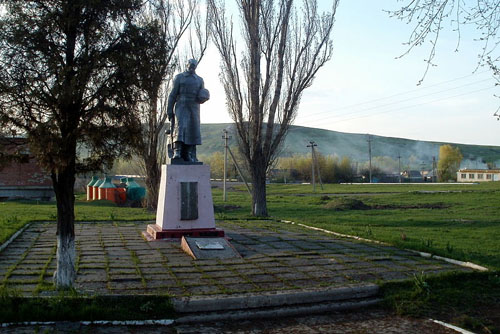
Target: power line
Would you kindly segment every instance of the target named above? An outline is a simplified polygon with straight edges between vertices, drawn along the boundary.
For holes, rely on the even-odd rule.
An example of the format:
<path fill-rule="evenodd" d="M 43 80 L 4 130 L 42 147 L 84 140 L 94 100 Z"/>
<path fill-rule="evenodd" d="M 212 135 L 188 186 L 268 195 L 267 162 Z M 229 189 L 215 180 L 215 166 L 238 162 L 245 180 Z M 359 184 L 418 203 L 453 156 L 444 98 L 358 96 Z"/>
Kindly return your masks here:
<path fill-rule="evenodd" d="M 331 109 L 332 110 L 326 111 L 329 112 L 339 110 L 349 109 L 355 107 L 362 105 L 368 104 L 385 100 L 402 95 L 404 95 L 429 89 L 434 87 L 443 85 L 448 83 L 453 82 L 466 78 L 486 73 L 489 73 L 489 70 L 485 70 L 485 71 L 474 73 L 464 76 L 449 80 L 432 85 L 411 90 L 375 99 L 349 105 Z M 326 113 L 324 112 L 317 112 L 309 115 L 312 116 L 319 114 Z M 489 78 L 484 80 L 493 80 L 493 78 Z"/>
<path fill-rule="evenodd" d="M 365 111 L 377 109 L 409 101 L 442 93 L 473 85 L 476 85 L 483 82 L 488 81 L 494 80 L 493 78 L 485 79 L 473 82 L 463 85 L 443 90 L 413 97 L 392 102 L 376 106 L 366 108 L 359 110 L 354 111 L 336 115 L 329 116 L 325 118 L 317 119 L 311 121 L 319 121 L 333 117 L 340 117 L 349 115 L 363 112 Z M 329 113 L 333 111 L 339 109 L 332 109 L 332 110 L 320 112 L 323 113 Z M 310 118 L 313 114 L 312 114 L 307 117 Z M 362 103 L 365 104 L 367 103 Z"/>
<path fill-rule="evenodd" d="M 453 96 L 442 98 L 437 99 L 417 104 L 405 106 L 389 110 L 378 112 L 360 116 L 343 119 L 335 121 L 335 123 L 343 122 L 362 118 L 371 117 L 371 116 L 394 112 L 412 108 L 441 101 L 472 94 L 483 91 L 489 90 L 496 87 L 492 86 L 490 87 L 484 88 L 465 93 L 458 94 Z M 318 121 L 323 121 L 327 119 L 335 118 L 338 116 L 332 116 Z"/>

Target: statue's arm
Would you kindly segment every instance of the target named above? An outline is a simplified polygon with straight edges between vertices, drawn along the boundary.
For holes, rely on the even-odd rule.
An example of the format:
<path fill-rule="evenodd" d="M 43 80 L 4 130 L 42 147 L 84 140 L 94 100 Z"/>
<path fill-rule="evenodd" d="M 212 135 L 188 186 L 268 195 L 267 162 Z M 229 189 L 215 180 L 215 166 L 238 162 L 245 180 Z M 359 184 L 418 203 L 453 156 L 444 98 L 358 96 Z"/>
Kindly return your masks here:
<path fill-rule="evenodd" d="M 173 83 L 173 87 L 170 93 L 168 98 L 167 111 L 167 116 L 169 120 L 173 117 L 174 111 L 174 106 L 176 102 L 179 91 L 179 83 L 180 79 L 179 76 L 176 76 Z"/>

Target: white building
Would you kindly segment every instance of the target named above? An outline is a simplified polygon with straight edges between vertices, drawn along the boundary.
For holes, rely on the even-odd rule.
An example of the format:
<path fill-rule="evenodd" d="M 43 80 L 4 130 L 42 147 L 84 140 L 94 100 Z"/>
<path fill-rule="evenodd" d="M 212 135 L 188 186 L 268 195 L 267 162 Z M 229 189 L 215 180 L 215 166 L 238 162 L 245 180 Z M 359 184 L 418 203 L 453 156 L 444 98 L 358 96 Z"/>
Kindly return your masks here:
<path fill-rule="evenodd" d="M 460 169 L 457 173 L 457 182 L 483 182 L 496 181 L 500 181 L 500 169 Z"/>

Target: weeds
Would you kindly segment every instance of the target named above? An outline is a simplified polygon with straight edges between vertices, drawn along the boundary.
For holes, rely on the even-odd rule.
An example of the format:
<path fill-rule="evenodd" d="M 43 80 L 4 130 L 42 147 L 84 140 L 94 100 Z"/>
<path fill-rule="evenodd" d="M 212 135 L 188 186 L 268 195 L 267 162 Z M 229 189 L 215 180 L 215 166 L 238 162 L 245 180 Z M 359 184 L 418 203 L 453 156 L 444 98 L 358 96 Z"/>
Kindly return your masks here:
<path fill-rule="evenodd" d="M 39 321 L 52 321 L 101 320 L 125 320 L 158 319 L 175 315 L 169 296 L 115 296 L 111 297 L 103 296 L 88 296 L 79 294 L 75 291 L 64 292 L 50 298 L 23 298 L 11 292 L 0 289 L 0 322 Z"/>
<path fill-rule="evenodd" d="M 6 223 L 11 224 L 16 224 L 20 222 L 20 220 L 17 215 L 13 215 L 15 216 L 11 216 L 6 219 Z"/>
<path fill-rule="evenodd" d="M 419 273 L 421 274 L 414 274 L 413 281 L 415 292 L 418 294 L 422 294 L 426 296 L 430 296 L 430 286 L 427 281 L 427 278 L 424 272 Z"/>
<path fill-rule="evenodd" d="M 449 253 L 452 253 L 453 251 L 453 247 L 448 240 L 446 247 L 446 251 Z"/>

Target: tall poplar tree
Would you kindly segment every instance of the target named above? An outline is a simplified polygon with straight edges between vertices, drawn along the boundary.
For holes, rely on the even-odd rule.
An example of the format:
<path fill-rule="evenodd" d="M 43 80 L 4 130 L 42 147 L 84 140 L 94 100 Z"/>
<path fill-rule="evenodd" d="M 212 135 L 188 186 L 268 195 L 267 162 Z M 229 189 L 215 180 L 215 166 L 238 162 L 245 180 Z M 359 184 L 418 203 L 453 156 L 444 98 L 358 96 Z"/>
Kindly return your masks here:
<path fill-rule="evenodd" d="M 316 0 L 293 1 L 289 0 L 251 0 L 237 1 L 241 22 L 241 39 L 236 38 L 236 32 L 231 19 L 226 14 L 223 2 L 216 0 L 208 0 L 210 12 L 212 37 L 222 59 L 220 76 L 225 90 L 228 110 L 235 124 L 239 147 L 251 176 L 252 186 L 252 213 L 256 216 L 267 216 L 266 183 L 266 176 L 279 151 L 290 126 L 295 119 L 304 90 L 311 86 L 318 71 L 332 56 L 332 42 L 331 37 L 338 0 L 329 1 L 331 11 L 320 13 Z M 236 43 L 241 40 L 241 49 Z"/>

